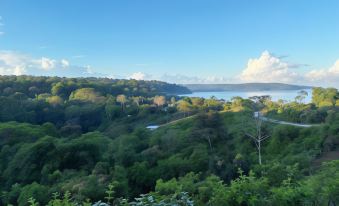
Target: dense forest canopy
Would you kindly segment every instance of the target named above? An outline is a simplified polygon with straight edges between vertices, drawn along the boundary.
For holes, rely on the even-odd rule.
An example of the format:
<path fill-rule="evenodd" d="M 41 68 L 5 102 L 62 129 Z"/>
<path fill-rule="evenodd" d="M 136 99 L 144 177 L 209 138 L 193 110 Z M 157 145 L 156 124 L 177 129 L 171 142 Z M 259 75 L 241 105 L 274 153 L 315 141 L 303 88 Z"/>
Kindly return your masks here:
<path fill-rule="evenodd" d="M 219 100 L 213 97 L 211 99 L 179 97 L 174 94 L 190 92 L 186 88 L 176 85 L 153 81 L 119 80 L 88 78 L 71 78 L 19 76 L 0 76 L 0 195 L 2 205 L 52 205 L 89 205 L 100 200 L 111 205 L 195 205 L 199 206 L 248 205 L 318 205 L 339 204 L 339 112 L 339 92 L 333 88 L 313 88 L 313 103 L 306 104 L 302 101 L 307 93 L 301 92 L 293 102 L 271 101 L 269 96 L 253 97 L 247 100 L 236 96 L 230 101 Z M 255 142 L 246 134 L 254 134 L 256 130 L 253 113 L 258 110 L 267 117 L 299 123 L 310 123 L 316 126 L 307 128 L 263 122 L 260 131 L 269 137 L 262 144 L 262 163 L 258 163 L 258 152 Z M 160 127 L 153 130 L 146 129 L 150 125 L 156 125 Z"/>
<path fill-rule="evenodd" d="M 0 94 L 3 96 L 7 96 L 19 91 L 30 97 L 35 97 L 35 95 L 46 94 L 57 95 L 68 98 L 71 93 L 77 89 L 84 88 L 92 88 L 101 93 L 115 95 L 123 93 L 126 95 L 133 96 L 139 95 L 144 96 L 150 96 L 161 93 L 166 94 L 186 94 L 191 92 L 188 89 L 182 86 L 153 80 L 151 81 L 117 79 L 101 78 L 72 78 L 52 77 L 48 77 L 40 76 L 42 77 L 28 76 L 0 76 Z"/>

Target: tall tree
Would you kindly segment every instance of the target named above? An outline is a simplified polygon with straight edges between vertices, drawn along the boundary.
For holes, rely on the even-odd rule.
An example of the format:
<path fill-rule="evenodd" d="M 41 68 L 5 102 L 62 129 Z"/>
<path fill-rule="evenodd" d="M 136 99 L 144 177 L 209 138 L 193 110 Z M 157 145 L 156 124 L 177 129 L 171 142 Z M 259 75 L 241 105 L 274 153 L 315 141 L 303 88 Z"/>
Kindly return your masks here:
<path fill-rule="evenodd" d="M 304 103 L 303 102 L 308 95 L 308 92 L 304 91 L 306 90 L 303 90 L 299 91 L 297 96 L 295 97 L 295 101 L 300 103 Z"/>
<path fill-rule="evenodd" d="M 139 107 L 140 106 L 141 98 L 140 96 L 134 96 L 136 97 L 132 97 L 133 103 L 134 103 Z"/>
<path fill-rule="evenodd" d="M 190 111 L 192 111 L 192 105 L 188 102 L 184 100 L 180 100 L 179 102 L 178 100 L 177 106 L 178 110 L 184 113 L 184 117 L 189 114 Z"/>
<path fill-rule="evenodd" d="M 255 127 L 254 132 L 250 133 L 246 133 L 246 136 L 251 137 L 254 142 L 256 146 L 258 153 L 258 161 L 261 166 L 262 163 L 261 150 L 262 146 L 262 142 L 271 136 L 266 135 L 263 135 L 262 128 L 262 118 L 260 112 L 255 112 L 254 115 Z"/>
<path fill-rule="evenodd" d="M 163 96 L 155 96 L 153 101 L 154 103 L 155 104 L 159 107 L 163 106 L 166 102 L 166 98 Z"/>
<path fill-rule="evenodd" d="M 125 95 L 121 94 L 122 95 L 118 95 L 116 100 L 120 103 L 123 111 L 125 110 L 125 105 L 127 101 L 127 97 Z"/>

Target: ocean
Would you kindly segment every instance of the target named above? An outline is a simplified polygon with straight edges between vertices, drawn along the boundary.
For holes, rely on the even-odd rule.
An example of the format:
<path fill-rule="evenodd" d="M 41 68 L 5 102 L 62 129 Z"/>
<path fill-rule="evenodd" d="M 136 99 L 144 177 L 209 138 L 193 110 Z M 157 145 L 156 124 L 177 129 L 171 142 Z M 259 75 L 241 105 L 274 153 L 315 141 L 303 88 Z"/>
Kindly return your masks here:
<path fill-rule="evenodd" d="M 196 97 L 209 98 L 213 96 L 214 96 L 219 99 L 230 100 L 233 98 L 231 97 L 239 96 L 243 98 L 248 98 L 254 96 L 270 95 L 271 96 L 273 101 L 278 101 L 276 100 L 282 99 L 289 102 L 295 100 L 295 98 L 300 90 L 281 90 L 273 91 L 275 90 L 272 90 L 268 91 L 256 91 L 252 92 L 240 91 L 232 91 L 212 92 L 194 92 L 191 94 L 184 94 L 179 96 Z M 305 89 L 305 90 L 308 94 L 304 101 L 306 103 L 310 103 L 312 99 L 312 89 Z"/>

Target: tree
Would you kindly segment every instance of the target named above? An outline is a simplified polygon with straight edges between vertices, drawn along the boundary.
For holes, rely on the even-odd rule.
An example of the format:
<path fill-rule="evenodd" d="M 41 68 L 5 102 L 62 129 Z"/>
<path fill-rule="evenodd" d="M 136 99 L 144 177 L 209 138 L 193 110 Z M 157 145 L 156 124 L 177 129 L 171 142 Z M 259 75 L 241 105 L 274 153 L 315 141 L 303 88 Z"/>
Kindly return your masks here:
<path fill-rule="evenodd" d="M 339 160 L 332 160 L 334 161 L 324 162 L 315 175 L 309 177 L 306 181 L 303 189 L 307 191 L 308 196 L 308 200 L 313 202 L 313 205 L 337 205 L 334 203 L 339 203 Z"/>
<path fill-rule="evenodd" d="M 48 194 L 46 194 L 46 191 L 48 191 L 47 187 L 39 184 L 35 182 L 34 182 L 31 184 L 27 185 L 22 188 L 20 195 L 17 202 L 19 206 L 24 206 L 28 205 L 28 202 L 30 198 L 34 198 L 35 199 L 42 203 L 46 204 L 48 200 Z M 30 199 L 32 200 L 34 199 Z"/>
<path fill-rule="evenodd" d="M 6 95 L 10 95 L 14 93 L 15 92 L 14 89 L 13 89 L 10 87 L 5 87 L 7 88 L 3 89 L 3 93 Z"/>
<path fill-rule="evenodd" d="M 37 94 L 39 93 L 39 89 L 35 86 L 31 86 L 31 88 L 30 86 L 28 90 L 30 95 L 32 97 L 33 97 Z"/>
<path fill-rule="evenodd" d="M 244 109 L 243 105 L 244 99 L 238 96 L 234 96 L 236 97 L 232 97 L 231 102 L 232 100 L 231 106 L 231 110 L 236 112 L 239 111 L 243 110 Z"/>
<path fill-rule="evenodd" d="M 80 89 L 75 90 L 77 91 L 72 92 L 70 96 L 70 100 L 76 100 L 87 101 L 95 103 L 100 103 L 104 101 L 105 99 L 106 98 L 102 96 L 97 92 L 96 92 L 94 88 L 82 88 Z"/>
<path fill-rule="evenodd" d="M 180 100 L 177 104 L 177 106 L 178 110 L 184 113 L 184 115 L 185 117 L 187 113 L 188 115 L 191 110 L 192 112 L 192 105 L 188 102 L 184 100 Z"/>
<path fill-rule="evenodd" d="M 57 96 L 50 96 L 52 97 L 48 97 L 46 100 L 48 103 L 55 107 L 62 104 L 63 103 L 63 99 L 61 97 Z"/>
<path fill-rule="evenodd" d="M 20 92 L 16 92 L 11 96 L 18 101 L 19 101 L 20 105 L 23 106 L 23 102 L 26 98 L 27 100 L 27 95 L 23 93 Z"/>
<path fill-rule="evenodd" d="M 111 95 L 107 95 L 106 103 L 105 108 L 106 117 L 110 120 L 113 120 L 114 118 L 119 116 L 121 112 L 121 111 L 120 107 L 116 105 L 116 99 Z"/>
<path fill-rule="evenodd" d="M 208 107 L 215 109 L 218 109 L 221 105 L 221 104 L 218 99 L 214 96 L 213 96 L 209 99 L 204 100 L 204 104 Z M 193 105 L 193 102 L 192 103 Z"/>
<path fill-rule="evenodd" d="M 270 136 L 262 134 L 262 118 L 260 112 L 256 112 L 255 115 L 254 119 L 255 123 L 255 130 L 253 133 L 255 134 L 246 133 L 246 137 L 247 136 L 253 139 L 254 142 L 258 151 L 258 160 L 260 165 L 262 164 L 261 151 L 261 149 L 262 145 L 261 145 L 263 141 L 270 137 Z"/>
<path fill-rule="evenodd" d="M 312 93 L 312 101 L 316 106 L 320 107 L 324 107 L 335 106 L 337 98 L 338 99 L 339 99 L 338 90 L 334 88 L 327 88 L 327 89 L 319 87 L 315 87 L 317 88 L 313 88 Z"/>
<path fill-rule="evenodd" d="M 196 107 L 200 107 L 204 105 L 204 99 L 199 97 L 195 97 L 191 98 L 192 105 Z"/>
<path fill-rule="evenodd" d="M 55 84 L 51 89 L 51 93 L 54 95 L 60 95 L 58 96 L 62 95 L 65 95 L 66 90 L 65 86 L 63 82 L 59 82 Z"/>
<path fill-rule="evenodd" d="M 253 103 L 257 103 L 253 106 L 255 107 L 259 107 L 257 108 L 253 108 L 256 109 L 262 109 L 266 103 L 271 101 L 271 96 L 269 95 L 263 95 L 261 96 L 253 96 L 248 98 L 253 101 L 255 102 Z"/>
<path fill-rule="evenodd" d="M 117 117 L 121 114 L 121 110 L 119 106 L 118 105 L 106 104 L 105 108 L 105 112 L 108 119 L 111 120 L 112 120 Z"/>
<path fill-rule="evenodd" d="M 166 102 L 166 98 L 163 96 L 155 96 L 153 101 L 154 103 L 155 104 L 159 107 L 163 106 Z"/>
<path fill-rule="evenodd" d="M 244 175 L 242 171 L 239 169 L 240 176 L 236 179 L 231 181 L 231 184 L 225 189 L 224 193 L 226 193 L 226 201 L 221 205 L 264 205 L 267 201 L 269 195 L 268 191 L 269 187 L 268 183 L 267 178 L 263 177 L 259 178 L 256 178 L 253 172 L 250 171 L 248 176 Z"/>
<path fill-rule="evenodd" d="M 285 100 L 279 99 L 277 102 L 278 108 L 277 112 L 280 114 L 284 112 L 284 109 L 286 102 Z"/>
<path fill-rule="evenodd" d="M 327 88 L 326 94 L 326 98 L 328 102 L 329 101 L 331 105 L 331 106 L 335 106 L 336 102 L 336 99 L 337 101 L 339 95 L 338 94 L 338 90 L 335 88 Z"/>
<path fill-rule="evenodd" d="M 118 95 L 116 100 L 121 104 L 121 107 L 124 112 L 125 109 L 125 104 L 127 101 L 127 97 L 125 95 L 121 94 L 119 95 Z"/>
<path fill-rule="evenodd" d="M 303 102 L 308 95 L 308 92 L 304 91 L 306 90 L 302 90 L 300 91 L 299 91 L 297 96 L 295 97 L 295 101 L 301 103 L 299 104 L 303 103 Z"/>
<path fill-rule="evenodd" d="M 142 97 L 138 96 L 134 96 L 136 97 L 132 97 L 133 103 L 135 103 L 139 108 L 140 104 L 140 103 L 142 99 Z"/>
<path fill-rule="evenodd" d="M 176 102 L 176 98 L 175 97 L 171 97 L 170 103 L 171 101 L 171 106 L 174 106 Z"/>

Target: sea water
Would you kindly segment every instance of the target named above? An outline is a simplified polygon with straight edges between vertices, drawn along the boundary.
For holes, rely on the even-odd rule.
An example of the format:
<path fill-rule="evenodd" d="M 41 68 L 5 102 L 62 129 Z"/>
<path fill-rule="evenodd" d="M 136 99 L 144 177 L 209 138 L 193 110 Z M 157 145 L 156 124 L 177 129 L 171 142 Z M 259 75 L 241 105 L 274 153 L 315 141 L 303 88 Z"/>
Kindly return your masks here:
<path fill-rule="evenodd" d="M 301 90 L 271 90 L 267 91 L 255 91 L 251 92 L 243 91 L 232 91 L 210 92 L 194 92 L 190 94 L 184 94 L 179 96 L 195 97 L 210 98 L 213 96 L 217 98 L 218 99 L 223 99 L 228 101 L 237 96 L 244 98 L 248 98 L 254 96 L 260 96 L 267 95 L 271 96 L 272 100 L 276 101 L 280 99 L 290 102 L 295 100 L 295 98 Z M 307 103 L 311 102 L 312 98 L 312 90 L 310 89 L 305 89 L 305 90 L 308 94 L 303 102 Z"/>

